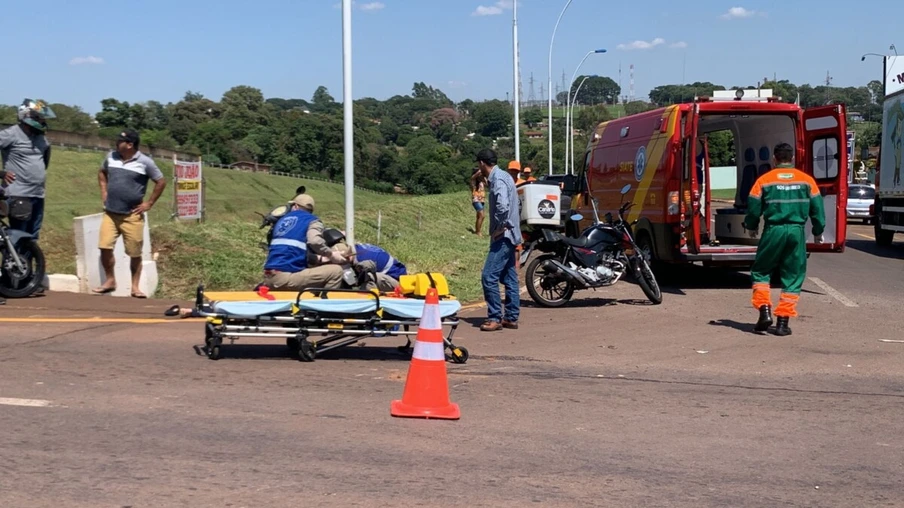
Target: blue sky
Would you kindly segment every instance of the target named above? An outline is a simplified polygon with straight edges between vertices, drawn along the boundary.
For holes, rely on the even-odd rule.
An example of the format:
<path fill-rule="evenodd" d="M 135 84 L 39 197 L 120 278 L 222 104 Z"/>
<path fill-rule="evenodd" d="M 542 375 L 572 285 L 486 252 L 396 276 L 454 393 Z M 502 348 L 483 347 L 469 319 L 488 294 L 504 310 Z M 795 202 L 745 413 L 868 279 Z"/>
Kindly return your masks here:
<path fill-rule="evenodd" d="M 28 49 L 11 53 L 0 89 L 0 103 L 17 104 L 25 97 L 42 97 L 50 101 L 75 104 L 94 114 L 105 96 L 133 102 L 152 100 L 178 101 L 188 89 L 217 100 L 232 86 L 243 84 L 260 88 L 266 97 L 310 98 L 317 85 L 325 85 L 338 101 L 342 95 L 341 11 L 338 0 L 208 0 L 161 0 L 140 4 L 99 0 L 47 0 L 37 12 L 8 19 L 0 32 L 2 46 Z M 589 57 L 581 72 L 615 78 L 621 65 L 623 94 L 628 94 L 628 65 L 635 65 L 635 95 L 643 99 L 652 87 L 685 81 L 710 81 L 728 86 L 753 84 L 765 77 L 821 84 L 830 71 L 834 86 L 856 86 L 881 76 L 881 59 L 859 60 L 864 52 L 884 53 L 896 41 L 904 53 L 904 37 L 895 39 L 904 4 L 889 1 L 883 10 L 874 5 L 864 10 L 841 0 L 751 1 L 696 0 L 692 2 L 573 0 L 559 27 L 553 51 L 553 82 L 561 83 L 563 70 L 569 77 L 588 50 L 605 47 L 609 53 Z M 353 96 L 382 98 L 410 93 L 413 82 L 422 81 L 444 90 L 453 100 L 503 98 L 512 91 L 512 0 L 357 0 L 353 14 Z M 528 98 L 530 74 L 534 75 L 537 99 L 547 79 L 547 57 L 553 26 L 567 0 L 519 0 L 518 11 L 524 98 Z"/>

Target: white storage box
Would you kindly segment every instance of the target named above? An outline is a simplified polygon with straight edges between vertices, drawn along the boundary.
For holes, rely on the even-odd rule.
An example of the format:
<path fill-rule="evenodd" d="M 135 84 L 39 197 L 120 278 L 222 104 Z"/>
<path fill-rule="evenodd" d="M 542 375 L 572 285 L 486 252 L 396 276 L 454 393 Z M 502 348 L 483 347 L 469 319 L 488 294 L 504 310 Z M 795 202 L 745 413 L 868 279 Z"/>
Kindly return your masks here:
<path fill-rule="evenodd" d="M 559 225 L 561 209 L 561 188 L 557 185 L 544 184 L 537 182 L 533 182 L 520 185 L 517 189 L 520 205 L 520 212 L 521 222 L 532 225 Z"/>

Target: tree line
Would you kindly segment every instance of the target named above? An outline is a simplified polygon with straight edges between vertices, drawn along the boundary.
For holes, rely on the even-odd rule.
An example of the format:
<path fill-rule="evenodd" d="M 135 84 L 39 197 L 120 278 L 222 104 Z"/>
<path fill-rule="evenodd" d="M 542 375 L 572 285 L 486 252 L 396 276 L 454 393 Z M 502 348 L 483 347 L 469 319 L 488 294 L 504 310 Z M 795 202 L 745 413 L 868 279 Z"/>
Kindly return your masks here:
<path fill-rule="evenodd" d="M 317 87 L 310 99 L 265 98 L 258 88 L 242 85 L 228 89 L 218 101 L 189 90 L 179 102 L 165 104 L 152 100 L 135 104 L 109 97 L 101 101 L 101 110 L 93 117 L 76 106 L 50 102 L 58 118 L 49 121 L 51 129 L 97 135 L 112 140 L 123 127 L 141 131 L 143 145 L 199 153 L 205 162 L 217 164 L 251 161 L 269 165 L 276 171 L 343 180 L 343 109 L 324 86 Z M 513 104 L 499 100 L 454 102 L 439 89 L 418 81 L 408 95 L 397 95 L 385 100 L 365 98 L 354 101 L 354 148 L 356 184 L 379 191 L 390 192 L 398 185 L 410 193 L 425 194 L 460 190 L 474 170 L 474 155 L 482 148 L 492 147 L 498 152 L 501 166 L 515 157 L 512 127 Z M 618 114 L 633 114 L 670 104 L 686 102 L 726 87 L 705 82 L 654 87 L 647 101 L 621 102 L 621 108 L 616 108 L 621 90 L 611 78 L 578 76 L 571 88 L 572 95 L 583 82 L 573 102 L 581 107 L 575 111 L 574 127 L 579 130 L 574 146 L 583 146 L 595 125 Z M 800 104 L 805 107 L 841 101 L 868 120 L 881 121 L 881 85 L 877 80 L 863 87 L 835 88 L 766 81 L 759 86 L 771 89 L 785 101 L 793 102 L 800 93 Z M 547 139 L 528 139 L 527 131 L 543 131 L 547 118 L 546 107 L 522 107 L 521 112 L 521 160 L 544 173 L 548 166 Z M 559 114 L 554 120 L 553 162 L 558 173 L 565 158 L 565 119 Z M 728 164 L 734 155 L 731 141 L 717 137 L 709 141 L 713 164 Z M 858 144 L 878 144 L 878 122 L 872 132 L 858 135 Z M 15 106 L 0 107 L 0 122 L 15 123 Z M 565 104 L 564 91 L 556 101 Z"/>

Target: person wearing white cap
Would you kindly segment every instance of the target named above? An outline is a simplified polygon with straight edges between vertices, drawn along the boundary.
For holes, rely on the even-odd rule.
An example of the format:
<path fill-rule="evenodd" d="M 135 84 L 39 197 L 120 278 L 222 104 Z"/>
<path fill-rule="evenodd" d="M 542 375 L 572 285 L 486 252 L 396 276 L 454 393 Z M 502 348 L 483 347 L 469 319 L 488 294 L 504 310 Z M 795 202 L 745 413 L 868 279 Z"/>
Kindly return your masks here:
<path fill-rule="evenodd" d="M 264 266 L 264 277 L 263 284 L 272 290 L 300 291 L 306 288 L 320 288 L 329 289 L 342 287 L 344 270 L 342 266 L 350 263 L 349 258 L 330 249 L 323 237 L 323 224 L 314 213 L 314 199 L 308 194 L 299 194 L 289 202 L 290 210 L 273 226 L 273 239 L 270 244 L 268 256 Z M 316 255 L 329 257 L 332 263 L 318 266 L 309 266 L 308 251 Z"/>

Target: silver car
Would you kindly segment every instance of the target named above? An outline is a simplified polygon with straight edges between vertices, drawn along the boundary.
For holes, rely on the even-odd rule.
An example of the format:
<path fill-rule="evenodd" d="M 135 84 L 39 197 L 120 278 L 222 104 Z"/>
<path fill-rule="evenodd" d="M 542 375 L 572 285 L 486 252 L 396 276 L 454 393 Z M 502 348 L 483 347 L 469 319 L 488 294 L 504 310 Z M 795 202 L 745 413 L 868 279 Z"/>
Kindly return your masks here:
<path fill-rule="evenodd" d="M 874 202 L 875 194 L 875 190 L 871 185 L 857 184 L 849 185 L 847 204 L 847 220 L 859 219 L 864 221 L 868 225 L 872 219 L 869 209 Z"/>

